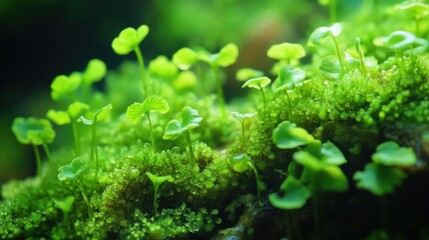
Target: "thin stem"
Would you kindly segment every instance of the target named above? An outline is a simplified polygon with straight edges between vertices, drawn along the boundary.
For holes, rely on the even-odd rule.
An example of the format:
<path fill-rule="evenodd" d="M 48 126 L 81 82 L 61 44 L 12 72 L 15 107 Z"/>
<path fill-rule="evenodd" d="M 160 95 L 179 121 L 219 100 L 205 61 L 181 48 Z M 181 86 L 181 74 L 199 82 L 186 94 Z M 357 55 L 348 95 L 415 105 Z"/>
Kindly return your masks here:
<path fill-rule="evenodd" d="M 186 136 L 188 144 L 189 150 L 189 154 L 192 161 L 195 162 L 195 156 L 193 151 L 191 138 L 190 137 L 190 133 L 188 129 L 186 132 Z"/>
<path fill-rule="evenodd" d="M 154 183 L 154 197 L 153 202 L 154 214 L 155 218 L 157 216 L 158 200 L 158 193 L 159 185 L 155 185 Z"/>
<path fill-rule="evenodd" d="M 32 146 L 33 146 L 34 153 L 35 153 L 37 168 L 37 174 L 40 175 L 41 173 L 41 163 L 42 165 L 41 160 L 40 153 L 36 145 L 33 144 Z"/>
<path fill-rule="evenodd" d="M 72 120 L 71 122 L 73 134 L 74 140 L 75 150 L 76 158 L 78 155 L 79 157 L 81 153 L 80 148 L 80 141 L 78 136 L 77 125 L 75 121 L 76 120 Z"/>
<path fill-rule="evenodd" d="M 255 176 L 256 182 L 256 187 L 258 200 L 261 204 L 262 203 L 261 200 L 261 193 L 262 189 L 260 189 L 259 185 L 259 181 L 260 183 L 261 181 L 259 177 L 259 175 L 256 168 L 253 164 L 249 162 L 250 163 L 248 163 L 251 168 L 253 171 Z"/>
<path fill-rule="evenodd" d="M 92 206 L 89 201 L 89 199 L 85 190 L 83 186 L 83 185 L 80 180 L 77 180 L 78 186 L 84 199 L 84 200 L 86 203 L 88 207 L 88 214 L 90 218 L 92 218 L 92 214 L 93 210 L 92 211 Z"/>
<path fill-rule="evenodd" d="M 332 38 L 336 49 L 338 59 L 343 70 L 345 70 L 345 66 L 342 58 L 341 55 L 339 47 L 339 44 L 335 36 L 331 35 Z"/>
<path fill-rule="evenodd" d="M 50 159 L 52 159 L 51 156 L 50 152 L 46 143 L 43 143 L 42 145 L 44 149 L 47 156 L 49 162 L 53 161 Z"/>
<path fill-rule="evenodd" d="M 147 89 L 145 79 L 145 70 L 144 59 L 140 50 L 139 47 L 136 47 L 134 50 L 135 53 L 139 64 L 141 76 L 142 86 L 143 94 L 145 94 L 147 93 Z"/>
<path fill-rule="evenodd" d="M 225 101 L 222 88 L 222 83 L 221 78 L 219 72 L 218 66 L 212 66 L 212 69 L 215 75 L 216 80 L 218 84 L 217 85 L 217 96 L 219 103 L 220 108 L 222 116 L 226 116 L 227 112 L 226 113 L 226 108 Z"/>
<path fill-rule="evenodd" d="M 150 112 L 147 113 L 147 114 L 149 125 L 150 130 L 151 142 L 152 146 L 154 150 L 155 152 L 156 150 L 155 140 L 153 132 L 151 119 L 150 116 Z"/>
<path fill-rule="evenodd" d="M 285 90 L 286 95 L 288 103 L 288 113 L 289 121 L 292 117 L 292 109 L 290 99 L 288 92 L 288 90 Z"/>
<path fill-rule="evenodd" d="M 330 6 L 328 7 L 330 7 L 329 12 L 330 10 L 330 19 L 331 23 L 333 23 L 337 21 L 336 0 L 331 0 L 330 2 Z"/>
<path fill-rule="evenodd" d="M 418 15 L 417 14 L 415 19 L 416 25 L 416 30 L 415 30 L 417 38 L 418 37 L 420 37 L 420 16 Z"/>
<path fill-rule="evenodd" d="M 92 135 L 91 152 L 91 160 L 94 160 L 95 158 L 96 165 L 95 174 L 95 178 L 97 178 L 98 170 L 98 154 L 96 136 L 96 123 L 97 119 L 95 117 L 92 127 Z"/>
<path fill-rule="evenodd" d="M 264 91 L 262 87 L 260 86 L 262 85 L 259 85 L 261 94 L 262 96 L 264 107 L 264 113 L 268 112 L 267 111 L 266 103 L 266 99 Z"/>
<path fill-rule="evenodd" d="M 245 136 L 244 123 L 244 119 L 240 121 L 242 130 L 242 146 L 243 152 L 246 152 L 245 140 Z"/>

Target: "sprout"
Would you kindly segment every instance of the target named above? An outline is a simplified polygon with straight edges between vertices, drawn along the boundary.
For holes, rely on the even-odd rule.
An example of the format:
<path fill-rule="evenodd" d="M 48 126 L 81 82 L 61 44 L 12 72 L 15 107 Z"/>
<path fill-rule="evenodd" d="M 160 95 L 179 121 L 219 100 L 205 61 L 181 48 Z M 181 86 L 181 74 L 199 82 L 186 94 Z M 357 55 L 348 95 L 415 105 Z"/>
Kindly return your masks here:
<path fill-rule="evenodd" d="M 266 189 L 266 184 L 262 181 L 254 164 L 252 163 L 251 158 L 248 154 L 244 153 L 239 155 L 238 155 L 231 158 L 230 161 L 232 165 L 233 170 L 240 173 L 243 173 L 250 169 L 252 169 L 253 173 L 254 173 L 256 182 L 257 194 L 259 201 L 261 201 L 261 192 Z"/>
<path fill-rule="evenodd" d="M 140 50 L 139 45 L 141 42 L 147 35 L 149 31 L 149 27 L 146 25 L 141 25 L 137 30 L 133 28 L 129 27 L 121 31 L 118 37 L 114 38 L 111 45 L 114 51 L 119 55 L 126 55 L 133 51 L 134 51 L 138 60 L 140 68 L 141 73 L 142 85 L 144 93 L 146 93 L 145 70 L 144 59 Z"/>
<path fill-rule="evenodd" d="M 320 71 L 323 76 L 330 80 L 334 80 L 338 79 L 341 75 L 342 74 L 342 70 L 340 62 L 339 63 L 338 59 L 331 55 L 324 57 L 321 64 L 319 68 Z"/>
<path fill-rule="evenodd" d="M 429 42 L 424 39 L 418 38 L 413 34 L 409 32 L 405 31 L 396 31 L 386 37 L 381 37 L 374 39 L 374 44 L 377 46 L 382 46 L 398 54 L 400 52 L 404 52 L 404 54 L 411 54 L 422 53 L 427 50 L 429 46 Z"/>
<path fill-rule="evenodd" d="M 264 110 L 266 113 L 266 100 L 263 88 L 267 86 L 271 81 L 268 77 L 257 77 L 259 78 L 254 78 L 250 79 L 243 84 L 242 88 L 246 87 L 253 88 L 260 90 L 263 100 L 264 106 Z"/>
<path fill-rule="evenodd" d="M 187 142 L 188 142 L 189 154 L 192 161 L 195 162 L 195 156 L 192 147 L 192 143 L 190 135 L 190 130 L 199 126 L 199 124 L 202 120 L 202 117 L 199 117 L 198 111 L 187 106 L 182 109 L 182 121 L 174 119 L 168 122 L 162 139 L 169 140 L 175 140 L 181 136 L 185 133 Z"/>
<path fill-rule="evenodd" d="M 174 80 L 173 83 L 173 85 L 176 89 L 181 90 L 195 87 L 197 83 L 197 77 L 192 71 L 186 70 L 188 71 L 184 71 L 180 72 Z"/>
<path fill-rule="evenodd" d="M 68 222 L 70 212 L 73 204 L 75 200 L 75 197 L 73 196 L 67 196 L 66 198 L 61 200 L 57 199 L 53 199 L 55 206 L 60 209 L 63 213 L 65 222 Z"/>
<path fill-rule="evenodd" d="M 274 92 L 278 92 L 284 90 L 285 90 L 286 96 L 288 100 L 288 107 L 289 115 L 290 117 L 292 113 L 292 109 L 289 96 L 288 91 L 294 89 L 295 85 L 301 83 L 305 78 L 305 72 L 302 70 L 289 65 L 286 65 L 281 67 L 278 74 L 278 78 L 273 82 L 272 87 L 272 88 Z"/>
<path fill-rule="evenodd" d="M 63 182 L 64 181 L 74 181 L 77 183 L 83 197 L 88 207 L 88 214 L 90 218 L 92 215 L 92 206 L 89 201 L 89 199 L 84 188 L 82 183 L 79 178 L 86 170 L 86 165 L 85 161 L 82 157 L 78 157 L 74 159 L 73 159 L 71 163 L 63 166 L 58 169 L 58 179 Z"/>
<path fill-rule="evenodd" d="M 282 121 L 274 130 L 272 136 L 274 142 L 278 148 L 285 149 L 292 149 L 301 146 L 307 145 L 314 140 L 313 136 L 308 133 L 305 129 L 297 127 L 296 124 L 292 123 L 288 121 Z"/>
<path fill-rule="evenodd" d="M 429 5 L 424 3 L 418 2 L 406 2 L 396 6 L 398 9 L 406 12 L 413 16 L 415 20 L 416 29 L 415 32 L 418 37 L 420 34 L 420 20 L 425 17 L 429 15 Z"/>
<path fill-rule="evenodd" d="M 261 71 L 250 68 L 242 68 L 238 70 L 236 74 L 236 78 L 240 81 L 246 81 L 252 78 L 256 78 L 261 77 L 265 74 Z"/>
<path fill-rule="evenodd" d="M 361 46 L 361 41 L 359 37 L 356 37 L 355 40 L 355 49 L 359 57 L 360 65 L 361 63 L 362 71 L 366 74 L 368 73 L 366 66 L 364 54 L 363 50 Z"/>
<path fill-rule="evenodd" d="M 91 153 L 90 155 L 92 162 L 95 158 L 96 166 L 95 176 L 97 179 L 98 167 L 98 157 L 97 144 L 96 123 L 100 121 L 101 121 L 109 116 L 112 108 L 112 104 L 109 104 L 105 106 L 96 111 L 93 115 L 91 119 L 85 118 L 87 117 L 82 116 L 81 115 L 77 122 L 81 122 L 84 124 L 92 127 L 92 134 L 91 149 Z"/>
<path fill-rule="evenodd" d="M 169 106 L 167 102 L 163 97 L 157 96 L 152 96 L 147 98 L 141 103 L 136 102 L 131 105 L 127 108 L 126 116 L 128 120 L 129 120 L 134 124 L 138 122 L 144 115 L 147 115 L 149 124 L 151 138 L 152 146 L 155 150 L 156 148 L 155 141 L 150 114 L 150 112 L 154 111 L 163 114 L 167 113 L 169 110 Z"/>
<path fill-rule="evenodd" d="M 292 176 L 288 176 L 285 181 L 281 185 L 279 189 L 285 193 L 281 196 L 277 193 L 273 193 L 269 195 L 269 200 L 271 204 L 275 207 L 282 209 L 298 209 L 302 207 L 311 196 L 311 191 L 298 180 Z"/>
<path fill-rule="evenodd" d="M 187 48 L 181 48 L 174 54 L 172 59 L 173 61 L 179 69 L 184 70 L 189 70 L 192 66 L 198 62 L 198 57 L 196 53 L 191 49 Z"/>
<path fill-rule="evenodd" d="M 401 147 L 395 142 L 391 141 L 387 141 L 377 146 L 376 152 L 372 156 L 372 160 L 376 163 L 381 164 L 387 166 L 399 166 L 403 167 L 415 165 L 416 161 L 416 156 L 412 148 L 407 148 Z"/>
<path fill-rule="evenodd" d="M 245 130 L 244 123 L 247 118 L 251 118 L 257 115 L 257 113 L 246 113 L 242 114 L 237 112 L 231 112 L 232 115 L 240 122 L 242 131 L 242 148 L 243 152 L 246 152 L 245 137 L 245 135 L 244 128 Z"/>
<path fill-rule="evenodd" d="M 335 23 L 329 27 L 320 27 L 315 30 L 310 36 L 307 43 L 308 46 L 317 46 L 322 44 L 326 39 L 326 38 L 331 37 L 334 43 L 336 50 L 338 59 L 341 65 L 344 69 L 344 64 L 339 49 L 339 45 L 337 40 L 336 37 L 340 35 L 343 29 L 343 25 L 340 23 Z"/>
<path fill-rule="evenodd" d="M 283 62 L 288 65 L 290 64 L 294 65 L 298 60 L 306 55 L 306 52 L 302 46 L 303 45 L 284 42 L 280 44 L 276 44 L 270 47 L 267 53 L 267 56 L 271 58 L 276 59 Z"/>
<path fill-rule="evenodd" d="M 82 83 L 85 85 L 89 85 L 89 86 L 96 82 L 100 81 L 101 79 L 105 77 L 107 71 L 106 64 L 102 61 L 98 59 L 94 59 L 90 60 L 85 70 L 82 74 Z"/>
<path fill-rule="evenodd" d="M 37 171 L 39 175 L 41 172 L 41 160 L 40 153 L 37 146 L 42 145 L 46 153 L 48 160 L 51 161 L 51 156 L 47 144 L 51 143 L 55 138 L 55 132 L 52 127 L 49 121 L 45 119 L 37 119 L 32 117 L 25 119 L 20 117 L 14 119 L 12 129 L 18 141 L 23 144 L 29 144 L 33 145 L 33 149 L 35 153 L 37 165 Z"/>
<path fill-rule="evenodd" d="M 55 77 L 51 85 L 51 95 L 52 99 L 56 101 L 61 99 L 68 98 L 75 98 L 75 93 L 76 89 L 80 86 L 82 81 L 82 77 L 80 73 L 75 72 L 68 76 L 64 75 L 60 75 L 56 77 Z"/>
<path fill-rule="evenodd" d="M 175 64 L 169 61 L 167 57 L 166 57 L 162 55 L 156 58 L 149 63 L 149 70 L 152 74 L 163 78 L 170 79 L 174 78 L 177 74 L 178 70 Z"/>
<path fill-rule="evenodd" d="M 152 183 L 153 183 L 154 189 L 153 208 L 154 215 L 155 217 L 157 216 L 158 200 L 157 200 L 159 197 L 158 191 L 160 186 L 166 181 L 173 182 L 174 180 L 171 175 L 163 176 L 157 176 L 149 172 L 146 172 L 146 174 L 149 178 Z"/>

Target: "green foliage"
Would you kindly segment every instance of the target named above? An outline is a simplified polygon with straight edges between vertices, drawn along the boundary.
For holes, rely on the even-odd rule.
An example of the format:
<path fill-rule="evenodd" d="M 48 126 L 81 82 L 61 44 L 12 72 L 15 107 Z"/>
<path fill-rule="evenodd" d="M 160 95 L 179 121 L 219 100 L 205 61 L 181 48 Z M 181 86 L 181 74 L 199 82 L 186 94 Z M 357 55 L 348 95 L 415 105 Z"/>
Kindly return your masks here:
<path fill-rule="evenodd" d="M 181 121 L 174 119 L 168 122 L 167 127 L 166 125 L 165 132 L 163 138 L 167 140 L 174 140 L 181 136 L 181 135 L 187 131 L 195 128 L 199 126 L 200 122 L 202 121 L 202 117 L 199 116 L 198 111 L 188 106 L 187 106 L 182 109 L 182 121 Z"/>
<path fill-rule="evenodd" d="M 157 96 L 152 96 L 147 98 L 141 103 L 134 103 L 128 107 L 126 116 L 127 116 L 128 121 L 129 120 L 134 124 L 138 122 L 143 116 L 143 115 L 148 114 L 152 111 L 157 112 L 164 114 L 168 112 L 169 110 L 169 106 L 167 102 L 163 97 Z"/>
<path fill-rule="evenodd" d="M 124 29 L 119 33 L 118 37 L 115 37 L 111 45 L 114 51 L 119 55 L 126 55 L 137 48 L 141 42 L 147 35 L 149 31 L 149 27 L 146 25 L 141 25 L 136 29 L 129 27 Z"/>
<path fill-rule="evenodd" d="M 278 78 L 273 82 L 272 87 L 272 88 L 274 92 L 278 92 L 284 90 L 290 90 L 292 89 L 298 84 L 304 80 L 306 76 L 304 71 L 298 68 L 288 65 L 281 67 L 278 74 Z"/>
<path fill-rule="evenodd" d="M 246 81 L 250 79 L 255 78 L 263 77 L 263 75 L 264 75 L 262 71 L 257 70 L 250 68 L 242 68 L 238 70 L 236 74 L 236 78 L 240 81 Z"/>
<path fill-rule="evenodd" d="M 104 62 L 98 59 L 92 59 L 88 64 L 85 70 L 82 74 L 82 83 L 85 85 L 90 85 L 101 80 L 101 79 L 105 77 L 107 70 L 107 68 Z"/>
<path fill-rule="evenodd" d="M 408 148 L 400 147 L 397 143 L 392 141 L 388 141 L 381 144 L 376 148 L 377 152 L 372 155 L 372 160 L 376 163 L 381 164 L 387 166 L 411 166 L 415 164 L 417 159 L 415 154 L 412 148 Z"/>
<path fill-rule="evenodd" d="M 162 176 L 157 176 L 149 172 L 146 172 L 146 174 L 149 178 L 153 185 L 154 189 L 153 211 L 155 216 L 157 215 L 158 201 L 158 192 L 160 187 L 165 181 L 172 182 L 175 180 L 170 176 L 172 175 Z"/>
<path fill-rule="evenodd" d="M 17 139 L 20 143 L 25 144 L 40 145 L 50 143 L 55 139 L 55 132 L 52 128 L 51 124 L 45 119 L 38 119 L 31 117 L 26 119 L 24 118 L 15 118 L 12 126 L 12 130 L 14 133 Z"/>
<path fill-rule="evenodd" d="M 198 56 L 192 49 L 188 48 L 180 48 L 173 56 L 173 61 L 179 69 L 186 70 L 190 69 L 198 60 Z"/>
<path fill-rule="evenodd" d="M 51 85 L 51 96 L 53 100 L 59 100 L 65 98 L 69 98 L 70 96 L 74 96 L 74 94 L 77 88 L 81 85 L 82 79 L 81 75 L 79 73 L 75 72 L 68 76 L 64 75 L 62 75 L 56 76 Z"/>
<path fill-rule="evenodd" d="M 308 133 L 305 129 L 297 127 L 296 124 L 292 123 L 288 121 L 284 121 L 277 126 L 274 130 L 272 136 L 273 141 L 278 148 L 285 149 L 292 149 L 301 146 L 307 145 L 314 140 L 313 136 Z"/>
<path fill-rule="evenodd" d="M 295 62 L 306 55 L 306 53 L 303 47 L 299 44 L 290 43 L 284 42 L 286 43 L 276 44 L 270 47 L 267 53 L 267 56 L 274 59 L 278 60 L 283 61 L 287 64 L 290 64 Z"/>
<path fill-rule="evenodd" d="M 244 83 L 242 87 L 244 88 L 245 87 L 254 88 L 260 90 L 268 85 L 271 81 L 268 77 L 259 77 L 255 78 L 252 78 L 248 80 Z"/>
<path fill-rule="evenodd" d="M 277 193 L 273 193 L 269 195 L 269 200 L 271 204 L 275 207 L 283 209 L 297 209 L 302 207 L 310 197 L 311 193 L 300 181 L 296 179 L 292 176 L 290 176 L 280 185 L 280 190 L 285 193 L 281 196 Z"/>
<path fill-rule="evenodd" d="M 86 171 L 86 165 L 85 161 L 82 157 L 78 157 L 74 159 L 73 159 L 71 163 L 63 166 L 58 169 L 58 180 L 62 181 L 78 179 L 80 175 Z"/>
<path fill-rule="evenodd" d="M 328 27 L 320 27 L 313 31 L 313 32 L 310 36 L 307 43 L 308 46 L 315 46 L 323 44 L 324 41 L 329 37 L 336 37 L 338 36 L 342 33 L 343 29 L 343 24 L 339 23 L 335 23 Z"/>

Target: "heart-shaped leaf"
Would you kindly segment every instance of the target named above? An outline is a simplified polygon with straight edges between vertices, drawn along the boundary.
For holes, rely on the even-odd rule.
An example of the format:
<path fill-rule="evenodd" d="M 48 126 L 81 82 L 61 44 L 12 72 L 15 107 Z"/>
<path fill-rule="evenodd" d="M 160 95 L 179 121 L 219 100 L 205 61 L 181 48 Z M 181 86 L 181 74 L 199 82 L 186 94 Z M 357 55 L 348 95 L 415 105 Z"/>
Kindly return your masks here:
<path fill-rule="evenodd" d="M 411 166 L 415 164 L 417 160 L 417 158 L 412 148 L 401 147 L 395 142 L 391 141 L 387 141 L 377 146 L 376 152 L 372 156 L 372 160 L 376 163 L 381 164 L 387 166 Z"/>
<path fill-rule="evenodd" d="M 306 76 L 304 71 L 298 68 L 288 65 L 284 65 L 286 66 L 282 66 L 279 70 L 279 75 L 277 79 L 273 82 L 272 87 L 273 91 L 276 92 L 283 90 L 289 90 L 294 88 L 296 84 L 300 83 L 304 80 Z"/>
<path fill-rule="evenodd" d="M 13 131 L 18 141 L 23 144 L 27 144 L 40 145 L 50 143 L 55 139 L 55 132 L 52 127 L 49 121 L 45 119 L 37 119 L 32 117 L 25 119 L 20 117 L 14 119 L 12 127 L 12 131 Z"/>
<path fill-rule="evenodd" d="M 62 75 L 56 76 L 51 85 L 51 96 L 53 100 L 58 100 L 62 98 L 66 98 L 71 96 L 69 95 L 73 95 L 77 88 L 81 85 L 82 79 L 81 74 L 80 74 L 76 72 L 69 75 L 71 76 Z"/>
<path fill-rule="evenodd" d="M 306 54 L 305 50 L 304 49 L 300 44 L 296 44 L 284 42 L 280 44 L 276 44 L 270 47 L 267 53 L 267 56 L 274 59 L 286 61 L 288 62 L 294 59 L 299 59 L 305 56 Z"/>
<path fill-rule="evenodd" d="M 285 149 L 292 149 L 301 146 L 306 145 L 314 140 L 313 136 L 308 133 L 305 129 L 297 127 L 296 124 L 292 123 L 288 121 L 283 121 L 274 129 L 272 137 L 274 142 L 278 148 Z"/>
<path fill-rule="evenodd" d="M 248 80 L 244 83 L 242 87 L 244 88 L 245 87 L 260 89 L 265 87 L 272 81 L 267 77 L 256 77 L 258 78 L 253 78 Z"/>
<path fill-rule="evenodd" d="M 88 85 L 92 84 L 101 80 L 106 75 L 107 69 L 106 64 L 102 61 L 98 59 L 92 59 L 88 64 L 85 70 L 82 74 L 82 78 L 83 84 Z"/>
<path fill-rule="evenodd" d="M 141 25 L 137 30 L 131 27 L 129 27 L 121 31 L 118 37 L 114 38 L 111 45 L 114 51 L 119 55 L 125 55 L 129 53 L 135 49 L 147 35 L 149 31 L 149 27 L 146 25 Z"/>
<path fill-rule="evenodd" d="M 251 168 L 250 162 L 251 160 L 249 156 L 245 153 L 232 157 L 230 160 L 230 164 L 231 162 L 234 171 L 241 173 L 245 172 Z"/>
<path fill-rule="evenodd" d="M 71 104 L 70 104 L 67 109 L 68 114 L 74 119 L 75 119 L 79 116 L 83 114 L 90 109 L 90 106 L 84 103 L 80 102 L 75 102 Z"/>
<path fill-rule="evenodd" d="M 229 66 L 235 63 L 239 53 L 238 48 L 235 44 L 231 43 L 229 43 L 221 49 L 214 59 L 215 59 L 215 62 L 218 66 L 225 67 Z"/>
<path fill-rule="evenodd" d="M 187 70 L 191 68 L 198 60 L 198 56 L 197 55 L 192 49 L 188 48 L 180 48 L 173 56 L 173 61 L 179 69 L 183 70 Z"/>
<path fill-rule="evenodd" d="M 71 121 L 69 114 L 65 111 L 58 111 L 51 109 L 47 112 L 47 118 L 54 122 L 55 124 L 60 125 L 69 124 Z"/>
<path fill-rule="evenodd" d="M 329 55 L 323 59 L 319 69 L 322 75 L 330 80 L 335 80 L 339 78 L 342 72 L 342 68 L 340 63 L 338 59 L 332 55 Z"/>
<path fill-rule="evenodd" d="M 335 23 L 329 27 L 320 27 L 315 30 L 310 36 L 308 40 L 307 45 L 310 46 L 320 45 L 324 42 L 327 37 L 332 36 L 336 37 L 336 36 L 340 35 L 343 29 L 343 25 L 340 23 Z"/>
<path fill-rule="evenodd" d="M 174 78 L 177 74 L 178 70 L 175 64 L 168 60 L 168 58 L 162 55 L 156 58 L 150 62 L 149 66 L 149 70 L 153 75 L 169 79 Z"/>
<path fill-rule="evenodd" d="M 192 129 L 199 126 L 199 124 L 202 120 L 202 117 L 199 117 L 198 111 L 188 106 L 187 106 L 183 108 L 182 113 L 182 121 L 176 120 L 175 119 L 168 122 L 164 132 L 163 139 L 170 140 L 174 140 L 181 136 L 185 131 Z"/>
<path fill-rule="evenodd" d="M 73 180 L 77 179 L 86 169 L 86 165 L 85 161 L 82 157 L 78 157 L 74 159 L 73 159 L 71 163 L 63 166 L 58 169 L 58 178 L 60 181 Z"/>
<path fill-rule="evenodd" d="M 166 181 L 173 182 L 174 180 L 172 176 L 171 175 L 163 176 L 159 176 L 155 175 L 150 172 L 146 172 L 146 174 L 149 178 L 150 180 L 156 188 L 160 186 L 160 185 Z"/>
<path fill-rule="evenodd" d="M 134 124 L 138 122 L 142 117 L 143 115 L 147 114 L 152 111 L 158 112 L 164 114 L 169 111 L 169 106 L 167 102 L 163 97 L 159 96 L 152 96 L 147 98 L 141 103 L 134 103 L 127 108 L 126 116 L 128 120 L 129 120 Z"/>
<path fill-rule="evenodd" d="M 269 199 L 270 203 L 275 207 L 282 209 L 298 209 L 305 205 L 307 201 L 311 196 L 311 191 L 298 180 L 292 176 L 288 176 L 286 180 L 284 181 L 279 189 L 285 193 L 281 196 L 277 193 L 270 194 Z"/>

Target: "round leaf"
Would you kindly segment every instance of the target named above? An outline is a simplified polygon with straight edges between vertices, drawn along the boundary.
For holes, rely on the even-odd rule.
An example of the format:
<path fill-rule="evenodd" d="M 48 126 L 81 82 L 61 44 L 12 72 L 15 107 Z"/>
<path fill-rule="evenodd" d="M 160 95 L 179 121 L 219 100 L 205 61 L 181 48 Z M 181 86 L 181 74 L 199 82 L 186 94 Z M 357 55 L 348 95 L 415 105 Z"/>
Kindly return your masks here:
<path fill-rule="evenodd" d="M 226 67 L 231 65 L 235 63 L 239 53 L 238 48 L 235 44 L 231 43 L 228 44 L 222 48 L 217 56 L 216 61 L 215 59 L 216 64 L 222 67 Z"/>
<path fill-rule="evenodd" d="M 187 70 L 198 61 L 198 57 L 196 53 L 191 49 L 187 48 L 180 48 L 173 56 L 173 61 L 179 69 L 186 70 Z"/>
<path fill-rule="evenodd" d="M 374 44 L 378 46 L 383 46 L 393 51 L 402 51 L 408 49 L 413 48 L 413 44 L 417 42 L 417 37 L 413 34 L 409 32 L 405 31 L 396 31 L 386 37 L 383 37 L 374 39 Z"/>
<path fill-rule="evenodd" d="M 192 88 L 196 86 L 197 82 L 197 76 L 191 71 L 183 71 L 179 73 L 176 78 L 173 82 L 173 86 L 177 89 L 181 90 L 183 89 Z"/>
<path fill-rule="evenodd" d="M 236 74 L 236 78 L 240 81 L 246 81 L 252 78 L 262 77 L 265 74 L 261 71 L 250 68 L 242 68 L 238 70 Z"/>
<path fill-rule="evenodd" d="M 325 163 L 339 166 L 347 162 L 346 158 L 345 157 L 341 151 L 331 142 L 327 141 L 329 142 L 323 144 L 321 148 L 321 160 Z"/>
<path fill-rule="evenodd" d="M 163 137 L 163 139 L 168 140 L 174 140 L 180 137 L 187 129 L 182 127 L 181 121 L 174 119 L 167 123 Z"/>
<path fill-rule="evenodd" d="M 38 119 L 30 117 L 26 119 L 22 118 L 15 118 L 13 122 L 12 129 L 18 141 L 23 144 L 27 144 L 40 145 L 50 143 L 54 140 L 55 136 L 55 132 L 52 127 L 49 121 L 45 119 Z"/>
<path fill-rule="evenodd" d="M 67 109 L 68 114 L 74 119 L 83 114 L 84 112 L 89 110 L 90 108 L 90 106 L 84 103 L 80 102 L 75 102 L 71 104 L 70 104 Z"/>
<path fill-rule="evenodd" d="M 305 56 L 306 54 L 305 50 L 304 49 L 300 44 L 296 44 L 284 42 L 286 43 L 276 44 L 270 47 L 267 53 L 267 56 L 274 59 L 280 60 L 289 61 L 293 59 L 299 59 Z"/>
<path fill-rule="evenodd" d="M 248 118 L 256 117 L 257 113 L 243 113 L 235 112 L 231 112 L 231 113 L 233 116 L 234 117 L 240 121 L 242 121 Z"/>
<path fill-rule="evenodd" d="M 63 75 L 56 76 L 51 85 L 51 96 L 53 100 L 58 100 L 65 97 L 70 97 L 80 85 L 82 81 L 82 79 L 81 75 L 77 73 L 74 73 L 69 76 Z"/>
<path fill-rule="evenodd" d="M 250 158 L 247 154 L 243 153 L 243 154 L 238 155 L 231 158 L 231 163 L 234 171 L 241 173 L 245 172 L 250 169 Z"/>
<path fill-rule="evenodd" d="M 149 71 L 154 75 L 165 78 L 174 78 L 177 74 L 178 70 L 175 64 L 169 61 L 167 57 L 161 55 L 156 58 L 150 62 L 149 67 Z"/>
<path fill-rule="evenodd" d="M 411 166 L 415 164 L 417 160 L 417 158 L 412 148 L 400 147 L 396 142 L 388 141 L 381 144 L 377 147 L 376 152 L 372 156 L 372 160 L 377 163 L 387 166 Z"/>
<path fill-rule="evenodd" d="M 308 144 L 314 140 L 313 136 L 308 133 L 305 129 L 297 127 L 295 124 L 288 121 L 284 121 L 275 128 L 273 132 L 273 141 L 278 148 L 285 149 L 291 149 Z"/>
<path fill-rule="evenodd" d="M 144 25 L 141 25 L 137 30 L 133 28 L 129 27 L 121 31 L 118 37 L 114 38 L 111 45 L 114 51 L 119 55 L 125 55 L 129 53 L 135 49 L 141 42 L 146 36 L 148 34 L 149 30 L 148 26 Z"/>
<path fill-rule="evenodd" d="M 173 182 L 174 180 L 172 176 L 171 175 L 163 176 L 157 176 L 149 172 L 146 172 L 146 174 L 149 178 L 150 180 L 154 185 L 155 186 L 159 187 L 162 183 L 166 181 Z"/>
<path fill-rule="evenodd" d="M 285 193 L 281 196 L 277 193 L 270 194 L 269 199 L 270 203 L 275 207 L 282 209 L 298 209 L 304 206 L 307 200 L 311 197 L 311 193 L 309 189 L 303 185 L 300 181 L 296 179 L 292 176 L 288 176 L 286 180 L 281 184 L 280 189 Z"/>
<path fill-rule="evenodd" d="M 329 55 L 323 59 L 319 69 L 322 75 L 330 80 L 335 80 L 339 78 L 342 72 L 342 68 L 340 63 L 338 59 L 335 57 L 331 55 Z"/>
<path fill-rule="evenodd" d="M 159 112 L 160 113 L 164 114 L 168 112 L 169 110 L 169 105 L 168 103 L 163 97 L 159 96 L 150 96 L 144 100 L 142 104 L 143 110 L 143 112 L 147 114 L 151 111 Z"/>
<path fill-rule="evenodd" d="M 192 129 L 199 126 L 199 124 L 202 120 L 202 117 L 199 117 L 198 111 L 188 106 L 187 106 L 183 108 L 182 113 L 182 124 L 183 128 L 190 129 Z"/>
<path fill-rule="evenodd" d="M 260 77 L 256 78 L 253 78 L 248 80 L 244 83 L 242 87 L 244 88 L 245 87 L 260 89 L 263 88 L 268 85 L 271 81 L 268 77 Z"/>
<path fill-rule="evenodd" d="M 289 65 L 286 65 L 281 67 L 279 71 L 279 75 L 272 85 L 273 92 L 277 92 L 285 89 L 289 90 L 294 88 L 296 84 L 300 83 L 301 82 L 305 79 L 305 72 L 302 70 Z"/>
<path fill-rule="evenodd" d="M 97 122 L 105 119 L 109 117 L 110 117 L 110 113 L 112 109 L 112 104 L 107 104 L 109 105 L 104 106 L 94 113 L 94 118 Z"/>
<path fill-rule="evenodd" d="M 141 118 L 145 113 L 143 109 L 143 105 L 144 104 L 135 102 L 128 107 L 126 113 L 126 117 L 131 123 L 136 124 Z"/>
<path fill-rule="evenodd" d="M 51 109 L 47 112 L 47 118 L 53 121 L 55 124 L 60 125 L 69 124 L 71 121 L 70 117 L 68 113 L 64 111 L 58 111 Z"/>
<path fill-rule="evenodd" d="M 58 169 L 58 179 L 61 181 L 72 180 L 76 179 L 86 170 L 86 166 L 85 161 L 82 157 L 78 157 L 74 159 L 73 160 L 70 164 L 63 166 Z"/>
<path fill-rule="evenodd" d="M 88 64 L 85 70 L 82 75 L 82 79 L 84 84 L 89 85 L 95 82 L 97 82 L 101 80 L 106 74 L 107 70 L 107 68 L 104 62 L 98 59 L 92 59 Z"/>
<path fill-rule="evenodd" d="M 340 23 L 335 23 L 329 27 L 320 27 L 315 30 L 310 36 L 307 43 L 308 46 L 313 46 L 322 44 L 328 36 L 337 36 L 341 33 L 343 29 L 343 25 Z"/>
<path fill-rule="evenodd" d="M 385 166 L 378 164 L 374 163 L 370 163 L 365 166 L 365 171 L 359 171 L 354 174 L 353 178 L 357 183 L 357 187 L 363 189 L 370 191 L 373 195 L 381 196 L 393 192 L 396 187 L 401 185 L 403 180 L 407 176 L 401 170 L 396 168 Z"/>

